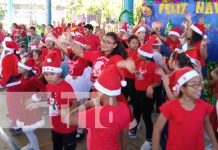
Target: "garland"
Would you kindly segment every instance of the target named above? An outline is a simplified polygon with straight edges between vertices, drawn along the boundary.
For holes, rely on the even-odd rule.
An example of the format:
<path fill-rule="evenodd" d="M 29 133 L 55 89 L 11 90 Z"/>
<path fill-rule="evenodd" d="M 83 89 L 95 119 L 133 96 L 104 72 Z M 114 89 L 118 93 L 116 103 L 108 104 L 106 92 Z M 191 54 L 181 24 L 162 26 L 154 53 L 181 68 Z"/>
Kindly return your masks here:
<path fill-rule="evenodd" d="M 121 22 L 123 14 L 127 13 L 128 17 L 129 15 L 130 21 L 130 25 L 134 25 L 134 20 L 133 13 L 128 10 L 127 11 L 126 9 L 122 11 L 119 16 L 119 22 Z"/>
<path fill-rule="evenodd" d="M 211 79 L 211 71 L 215 69 L 217 65 L 217 63 L 212 61 L 209 61 L 206 65 L 206 77 L 204 81 L 204 86 L 205 86 L 203 90 L 203 96 L 206 101 L 213 105 L 215 105 L 215 99 L 213 91 L 209 84 L 209 82 Z"/>

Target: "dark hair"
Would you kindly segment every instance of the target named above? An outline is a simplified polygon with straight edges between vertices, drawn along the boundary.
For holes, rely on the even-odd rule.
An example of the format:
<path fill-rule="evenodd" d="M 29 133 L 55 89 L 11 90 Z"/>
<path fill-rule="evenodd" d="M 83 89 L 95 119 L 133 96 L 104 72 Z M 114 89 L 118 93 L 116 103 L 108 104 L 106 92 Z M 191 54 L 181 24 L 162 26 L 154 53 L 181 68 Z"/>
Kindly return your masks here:
<path fill-rule="evenodd" d="M 93 30 L 93 26 L 91 24 L 87 24 L 83 27 L 86 28 L 89 30 Z"/>
<path fill-rule="evenodd" d="M 22 44 L 21 43 L 20 48 L 26 48 L 28 47 L 24 44 Z"/>
<path fill-rule="evenodd" d="M 113 39 L 115 44 L 117 44 L 117 47 L 113 49 L 113 51 L 107 56 L 109 57 L 115 55 L 119 55 L 123 57 L 125 60 L 128 56 L 128 55 L 125 49 L 125 48 L 122 43 L 121 43 L 117 34 L 113 32 L 109 32 L 105 34 L 105 36 L 109 36 Z"/>
<path fill-rule="evenodd" d="M 203 40 L 203 36 L 199 34 L 193 30 L 192 33 L 192 35 L 190 39 L 190 46 L 193 46 L 197 43 Z"/>
<path fill-rule="evenodd" d="M 28 80 L 29 79 L 33 76 L 35 76 L 35 75 L 32 70 L 28 70 L 27 75 Z"/>
<path fill-rule="evenodd" d="M 194 68 L 193 65 L 193 64 L 188 56 L 183 52 L 180 53 L 176 51 L 174 51 L 171 55 L 172 59 L 178 62 L 179 67 L 181 68 L 187 66 L 192 67 L 190 68 Z"/>
<path fill-rule="evenodd" d="M 50 24 L 46 25 L 49 26 L 52 28 L 54 28 L 54 26 Z"/>
<path fill-rule="evenodd" d="M 139 42 L 138 38 L 136 37 L 138 36 L 132 35 L 128 38 L 127 42 L 129 43 L 134 39 L 135 39 Z"/>
<path fill-rule="evenodd" d="M 28 29 L 31 29 L 35 31 L 37 29 L 33 26 L 32 26 Z"/>
<path fill-rule="evenodd" d="M 35 53 L 39 55 L 37 56 L 41 56 L 42 53 L 40 49 L 36 49 L 32 52 L 36 52 Z"/>

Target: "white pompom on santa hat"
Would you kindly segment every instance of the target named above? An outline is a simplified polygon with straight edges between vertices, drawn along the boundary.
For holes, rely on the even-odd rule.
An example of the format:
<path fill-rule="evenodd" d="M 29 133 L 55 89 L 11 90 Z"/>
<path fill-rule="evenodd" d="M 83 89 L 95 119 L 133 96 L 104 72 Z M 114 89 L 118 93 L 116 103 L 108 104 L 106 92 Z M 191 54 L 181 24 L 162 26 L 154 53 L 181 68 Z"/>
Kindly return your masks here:
<path fill-rule="evenodd" d="M 183 68 L 177 70 L 172 73 L 169 77 L 170 85 L 172 85 L 172 90 L 179 93 L 179 91 L 181 87 L 182 86 L 186 83 L 193 78 L 200 75 L 199 74 L 196 70 L 192 69 L 194 68 L 187 67 L 183 67 Z"/>
<path fill-rule="evenodd" d="M 62 71 L 61 66 L 61 62 L 58 58 L 58 56 L 57 52 L 53 51 L 51 52 L 49 52 L 44 61 L 42 69 L 42 73 L 47 72 L 57 73 L 61 73 Z"/>
<path fill-rule="evenodd" d="M 178 37 L 178 39 L 181 35 L 181 30 L 179 29 L 181 28 L 175 27 L 171 29 L 169 33 L 169 35 L 174 35 Z"/>
<path fill-rule="evenodd" d="M 126 81 L 123 80 L 123 74 L 122 70 L 118 69 L 115 65 L 111 65 L 104 69 L 104 70 L 98 77 L 95 83 L 94 82 L 94 87 L 99 91 L 109 96 L 117 96 L 121 94 L 121 86 L 125 86 L 127 85 Z"/>
<path fill-rule="evenodd" d="M 138 51 L 138 55 L 139 54 L 143 56 L 148 58 L 152 58 L 153 56 L 153 46 L 154 42 L 158 39 L 157 38 L 155 35 L 152 35 L 148 40 L 147 42 L 146 40 L 146 43 L 139 47 Z"/>
<path fill-rule="evenodd" d="M 206 36 L 205 31 L 204 24 L 200 23 L 194 23 L 196 24 L 192 24 L 190 27 L 191 29 L 200 35 L 205 39 L 207 39 L 207 34 Z"/>
<path fill-rule="evenodd" d="M 127 27 L 128 23 L 127 22 L 123 22 L 123 23 L 119 31 L 122 32 L 127 33 Z"/>
<path fill-rule="evenodd" d="M 24 57 L 24 59 L 23 57 L 19 63 L 18 61 L 18 66 L 24 69 L 28 70 L 32 70 L 32 69 L 34 65 L 34 60 L 32 58 L 28 57 Z"/>

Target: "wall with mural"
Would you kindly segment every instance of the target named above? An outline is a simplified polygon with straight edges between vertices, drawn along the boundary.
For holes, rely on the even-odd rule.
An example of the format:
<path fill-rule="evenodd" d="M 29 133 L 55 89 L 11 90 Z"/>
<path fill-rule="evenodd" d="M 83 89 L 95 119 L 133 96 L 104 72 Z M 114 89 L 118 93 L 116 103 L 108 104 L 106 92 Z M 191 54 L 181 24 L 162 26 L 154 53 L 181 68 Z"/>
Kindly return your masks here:
<path fill-rule="evenodd" d="M 147 5 L 151 7 L 153 12 L 151 16 L 144 16 L 145 20 L 150 24 L 154 21 L 158 21 L 162 22 L 163 26 L 161 30 L 162 31 L 166 30 L 165 29 L 166 24 L 171 20 L 173 25 L 181 27 L 188 13 L 189 14 L 190 14 L 192 19 L 192 23 L 196 23 L 203 20 L 205 25 L 206 31 L 206 35 L 208 36 L 209 40 L 208 51 L 209 55 L 208 60 L 217 61 L 218 59 L 218 2 L 214 1 L 209 2 L 209 0 L 202 1 L 186 0 L 181 1 L 177 0 L 174 0 L 174 2 L 166 3 L 170 0 L 154 0 L 156 1 L 151 0 L 147 0 L 145 1 L 146 5 Z"/>

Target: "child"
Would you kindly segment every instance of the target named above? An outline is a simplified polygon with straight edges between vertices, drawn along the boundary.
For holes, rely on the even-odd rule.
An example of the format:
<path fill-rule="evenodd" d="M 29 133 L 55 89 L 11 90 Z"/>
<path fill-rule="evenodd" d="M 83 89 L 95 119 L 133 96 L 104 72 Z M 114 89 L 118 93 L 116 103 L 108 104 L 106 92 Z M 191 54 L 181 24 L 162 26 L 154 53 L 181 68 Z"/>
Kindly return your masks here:
<path fill-rule="evenodd" d="M 35 73 L 35 77 L 39 80 L 44 81 L 43 74 L 42 73 L 42 69 L 43 61 L 41 59 L 41 50 L 40 49 L 36 49 L 33 51 L 33 55 L 34 63 L 33 72 Z"/>
<path fill-rule="evenodd" d="M 1 77 L 0 84 L 0 88 L 6 88 L 7 105 L 8 109 L 9 118 L 11 119 L 12 125 L 14 127 L 16 127 L 16 121 L 19 116 L 19 113 L 17 113 L 15 108 L 20 104 L 20 100 L 18 95 L 17 95 L 17 99 L 14 99 L 15 94 L 16 92 L 16 95 L 20 90 L 21 79 L 20 81 L 21 75 L 18 74 L 17 67 L 18 59 L 16 55 L 15 56 L 15 51 L 18 50 L 18 46 L 17 43 L 10 38 L 9 37 L 5 37 L 4 41 L 2 42 L 3 50 L 1 55 L 0 64 L 0 69 Z M 17 133 L 15 129 L 14 131 L 15 135 Z"/>
<path fill-rule="evenodd" d="M 81 127 L 88 128 L 88 133 L 87 146 L 88 150 L 118 150 L 123 149 L 121 150 L 126 150 L 128 133 L 128 128 L 130 121 L 131 116 L 130 114 L 130 110 L 127 104 L 125 98 L 121 94 L 121 80 L 119 71 L 115 65 L 107 66 L 97 79 L 94 85 L 99 95 L 100 100 L 96 99 L 91 100 L 85 103 L 65 116 L 65 122 L 69 122 L 71 124 L 80 125 Z M 119 120 L 122 118 L 122 121 Z"/>
<path fill-rule="evenodd" d="M 19 48 L 19 50 L 18 54 L 20 58 L 21 59 L 27 56 L 29 54 L 25 51 L 27 51 L 27 48 L 25 44 L 21 44 Z"/>
<path fill-rule="evenodd" d="M 25 109 L 25 106 L 28 101 L 27 100 L 32 97 L 33 101 L 38 101 L 37 97 L 36 96 L 32 96 L 32 92 L 41 91 L 39 92 L 44 92 L 45 91 L 45 87 L 42 82 L 41 82 L 35 78 L 33 73 L 32 70 L 34 62 L 35 61 L 31 58 L 25 57 L 18 63 L 18 73 L 22 74 L 21 83 L 21 90 L 22 94 L 21 95 L 22 99 L 21 103 L 21 115 L 17 121 L 16 122 L 17 126 L 21 127 L 23 131 L 26 135 L 30 143 L 20 149 L 23 150 L 28 150 L 30 149 L 39 150 L 39 146 L 37 138 L 34 132 L 34 130 L 43 126 L 45 122 L 44 121 L 40 114 L 40 110 L 37 109 L 29 111 Z"/>
<path fill-rule="evenodd" d="M 160 138 L 161 132 L 167 120 L 169 121 L 169 136 L 167 146 L 167 150 L 176 149 L 184 150 L 191 149 L 195 150 L 200 149 L 204 149 L 204 128 L 207 133 L 213 145 L 213 150 L 218 149 L 218 146 L 211 125 L 209 121 L 209 116 L 210 112 L 214 109 L 207 103 L 199 98 L 201 94 L 202 87 L 202 81 L 200 76 L 196 71 L 189 67 L 185 67 L 177 70 L 173 74 L 174 78 L 172 78 L 173 88 L 175 90 L 179 93 L 179 97 L 165 104 L 160 108 L 161 112 L 159 117 L 156 122 L 153 134 L 153 141 L 152 146 L 153 150 L 160 150 Z"/>
<path fill-rule="evenodd" d="M 171 54 L 176 48 L 180 48 L 181 43 L 179 39 L 181 35 L 181 32 L 179 28 L 178 27 L 174 27 L 174 29 L 173 27 L 169 33 L 169 37 L 167 38 L 161 35 L 159 34 L 161 33 L 157 33 L 157 35 L 165 44 L 166 42 L 167 49 Z"/>
<path fill-rule="evenodd" d="M 156 36 L 151 36 L 149 40 L 138 49 L 138 58 L 135 63 L 136 63 L 135 85 L 136 91 L 136 98 L 135 96 L 136 101 L 134 106 L 133 107 L 133 114 L 139 124 L 141 115 L 142 114 L 144 122 L 146 126 L 146 140 L 144 144 L 142 145 L 141 150 L 147 149 L 151 148 L 151 144 L 153 127 L 153 123 L 151 118 L 152 110 L 153 112 L 154 98 L 153 100 L 154 88 L 157 87 L 160 83 L 160 76 L 155 73 L 155 70 L 159 67 L 152 61 L 153 53 L 153 47 L 152 49 L 153 44 L 156 39 Z M 132 130 L 132 133 L 136 134 L 137 126 Z"/>
<path fill-rule="evenodd" d="M 52 137 L 53 145 L 53 149 L 56 150 L 60 150 L 64 148 L 66 150 L 75 150 L 76 148 L 76 141 L 75 139 L 77 127 L 75 126 L 69 126 L 66 124 L 62 122 L 60 112 L 63 108 L 68 108 L 74 104 L 75 104 L 75 99 L 69 98 L 71 99 L 67 99 L 64 93 L 65 92 L 71 92 L 73 96 L 73 90 L 71 86 L 64 80 L 60 77 L 62 72 L 60 59 L 56 59 L 58 58 L 58 54 L 55 52 L 50 52 L 45 59 L 42 70 L 44 76 L 48 83 L 46 86 L 46 91 L 49 92 L 49 97 L 48 102 L 43 102 L 31 104 L 27 106 L 27 109 L 31 110 L 35 108 L 42 107 L 49 107 L 49 114 L 51 122 Z"/>

